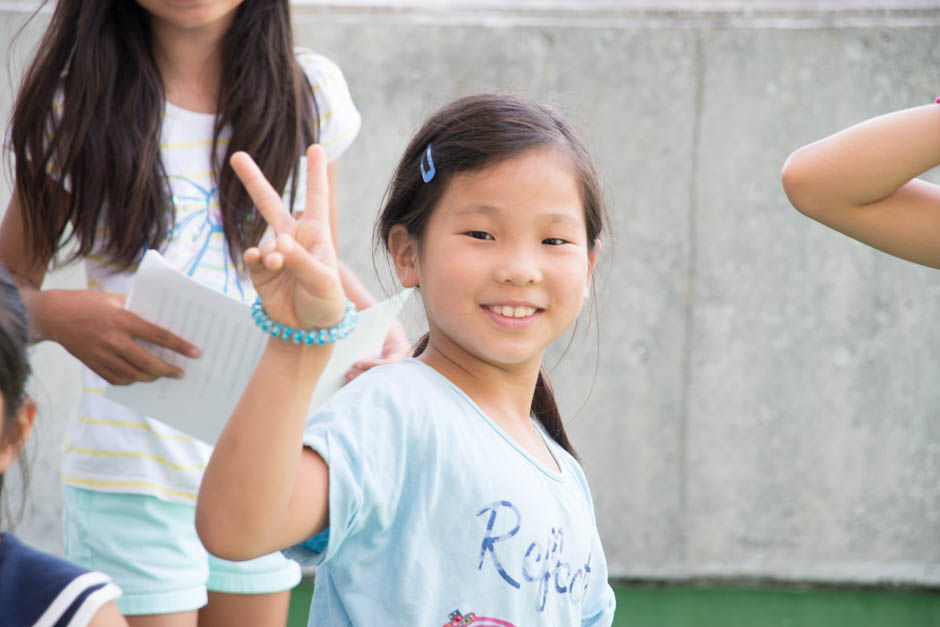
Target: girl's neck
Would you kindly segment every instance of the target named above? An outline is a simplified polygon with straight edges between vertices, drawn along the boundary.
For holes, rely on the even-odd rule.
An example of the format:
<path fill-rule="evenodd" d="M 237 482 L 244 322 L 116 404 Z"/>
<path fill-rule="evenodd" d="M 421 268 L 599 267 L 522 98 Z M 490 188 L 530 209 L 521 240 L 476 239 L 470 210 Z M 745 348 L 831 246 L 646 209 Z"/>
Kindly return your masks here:
<path fill-rule="evenodd" d="M 433 338 L 418 359 L 450 380 L 465 393 L 495 422 L 508 431 L 525 430 L 531 429 L 530 416 L 531 405 L 540 366 L 540 359 L 534 359 L 529 363 L 508 367 L 488 363 L 469 354 L 454 345 L 441 346 L 434 342 Z"/>
<path fill-rule="evenodd" d="M 447 378 L 471 398 L 486 415 L 520 446 L 543 465 L 556 472 L 560 472 L 560 466 L 531 420 L 531 405 L 539 372 L 541 356 L 528 363 L 509 368 L 487 363 L 470 355 L 453 345 L 437 346 L 432 340 L 418 359 Z"/>
<path fill-rule="evenodd" d="M 222 67 L 221 41 L 231 22 L 231 15 L 227 20 L 214 23 L 198 28 L 183 28 L 151 15 L 152 39 L 151 44 L 156 64 L 163 80 L 166 100 L 182 109 L 211 114 L 216 112 Z"/>

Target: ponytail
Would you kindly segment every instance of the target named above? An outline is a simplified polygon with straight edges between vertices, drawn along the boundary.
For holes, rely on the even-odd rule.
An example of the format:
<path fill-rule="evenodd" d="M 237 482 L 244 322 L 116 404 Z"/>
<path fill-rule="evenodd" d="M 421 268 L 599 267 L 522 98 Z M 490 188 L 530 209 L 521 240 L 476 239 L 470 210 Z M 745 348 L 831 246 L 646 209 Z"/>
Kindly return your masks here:
<path fill-rule="evenodd" d="M 412 357 L 417 357 L 424 352 L 428 345 L 429 341 L 429 333 L 425 333 L 418 341 L 415 345 L 413 350 Z"/>
<path fill-rule="evenodd" d="M 553 391 L 544 369 L 540 367 L 531 406 L 531 413 L 539 422 L 551 438 L 576 459 L 579 459 L 567 436 L 561 416 L 554 395 Z"/>
<path fill-rule="evenodd" d="M 567 452 L 577 459 L 579 459 L 567 436 L 561 416 L 550 384 L 544 369 L 540 367 L 530 409 L 531 415 L 537 420 L 548 435 Z M 415 345 L 412 357 L 417 357 L 427 348 L 429 340 L 429 334 L 425 333 Z"/>

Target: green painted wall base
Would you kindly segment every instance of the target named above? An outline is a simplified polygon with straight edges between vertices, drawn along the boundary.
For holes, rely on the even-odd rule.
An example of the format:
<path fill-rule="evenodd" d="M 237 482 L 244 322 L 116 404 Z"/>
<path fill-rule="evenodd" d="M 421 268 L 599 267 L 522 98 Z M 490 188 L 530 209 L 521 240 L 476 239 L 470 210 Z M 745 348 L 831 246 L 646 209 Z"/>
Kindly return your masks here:
<path fill-rule="evenodd" d="M 940 627 L 940 593 L 883 590 L 803 589 L 765 587 L 733 587 L 645 586 L 616 586 L 618 608 L 614 627 Z M 313 588 L 311 583 L 305 581 L 292 592 L 288 627 L 305 627 Z"/>
<path fill-rule="evenodd" d="M 940 594 L 884 590 L 806 589 L 763 587 L 658 587 L 633 586 L 616 588 L 618 608 L 614 625 L 642 627 L 940 627 Z"/>

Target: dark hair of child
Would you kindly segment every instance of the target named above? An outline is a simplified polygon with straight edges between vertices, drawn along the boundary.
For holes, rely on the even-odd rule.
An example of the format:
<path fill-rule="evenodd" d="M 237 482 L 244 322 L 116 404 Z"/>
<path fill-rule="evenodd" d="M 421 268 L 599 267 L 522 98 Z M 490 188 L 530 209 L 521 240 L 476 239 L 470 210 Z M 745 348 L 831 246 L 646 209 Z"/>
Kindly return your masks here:
<path fill-rule="evenodd" d="M 0 264 L 0 392 L 3 408 L 1 419 L 3 423 L 0 447 L 20 440 L 20 426 L 17 416 L 26 395 L 26 382 L 30 376 L 31 370 L 28 359 L 29 333 L 26 310 L 14 281 L 4 267 Z M 0 497 L 2 493 L 4 476 L 0 472 Z"/>
<path fill-rule="evenodd" d="M 15 183 L 28 237 L 39 259 L 51 259 L 69 239 L 78 243 L 66 261 L 82 258 L 93 251 L 124 267 L 134 267 L 148 248 L 161 249 L 175 219 L 160 157 L 160 133 L 164 104 L 163 83 L 150 47 L 149 14 L 135 2 L 124 0 L 59 0 L 14 104 L 11 143 L 16 159 Z M 231 259 L 238 264 L 242 251 L 258 242 L 267 224 L 254 211 L 249 197 L 228 164 L 232 154 L 240 149 L 251 154 L 275 189 L 283 190 L 290 177 L 293 200 L 297 177 L 291 177 L 306 146 L 316 141 L 318 116 L 305 75 L 294 57 L 288 0 L 242 2 L 221 44 L 223 64 L 212 149 L 213 169 L 219 173 L 218 188 L 225 237 Z M 224 150 L 216 151 L 221 130 L 231 126 L 231 137 Z M 101 236 L 100 227 L 121 237 Z M 245 40 L 261 42 L 259 46 L 244 47 Z M 62 110 L 54 104 L 61 90 Z"/>

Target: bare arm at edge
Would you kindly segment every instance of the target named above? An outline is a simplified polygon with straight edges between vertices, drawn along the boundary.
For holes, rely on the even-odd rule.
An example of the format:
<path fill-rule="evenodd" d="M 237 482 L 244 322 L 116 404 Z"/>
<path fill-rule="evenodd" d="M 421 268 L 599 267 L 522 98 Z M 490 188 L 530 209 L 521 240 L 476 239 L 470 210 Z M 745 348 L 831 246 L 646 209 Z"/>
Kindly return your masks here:
<path fill-rule="evenodd" d="M 868 120 L 801 148 L 790 155 L 783 168 L 782 177 L 783 186 L 793 206 L 815 220 L 869 245 L 904 259 L 940 269 L 940 187 L 915 178 L 940 163 L 940 105 L 933 104 L 891 113 Z"/>

